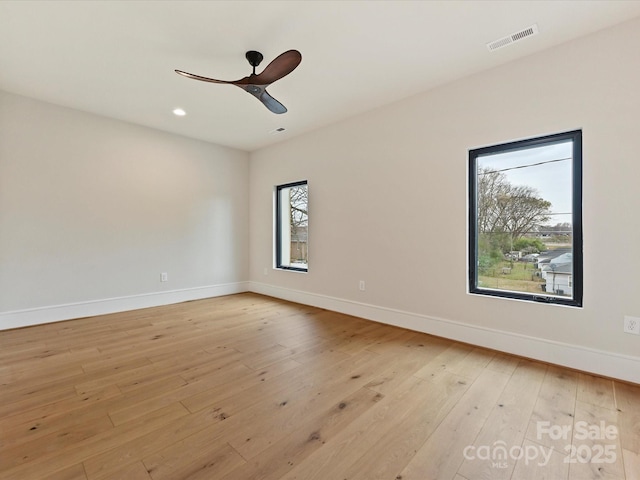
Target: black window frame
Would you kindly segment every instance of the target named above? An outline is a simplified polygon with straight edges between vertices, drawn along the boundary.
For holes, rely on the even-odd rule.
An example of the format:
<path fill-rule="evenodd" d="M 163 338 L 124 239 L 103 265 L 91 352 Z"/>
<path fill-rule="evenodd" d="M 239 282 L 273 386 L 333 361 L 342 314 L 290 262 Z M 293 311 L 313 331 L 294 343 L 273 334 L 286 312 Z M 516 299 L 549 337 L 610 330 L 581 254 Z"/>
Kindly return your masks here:
<path fill-rule="evenodd" d="M 468 281 L 469 293 L 488 296 L 515 299 L 577 307 L 583 307 L 583 225 L 582 214 L 583 192 L 582 169 L 583 160 L 582 143 L 582 129 L 570 131 L 523 140 L 508 142 L 502 144 L 468 150 L 468 189 L 469 195 L 468 242 Z M 477 283 L 478 255 L 477 198 L 477 160 L 480 156 L 549 145 L 563 142 L 568 140 L 573 141 L 572 161 L 572 240 L 573 270 L 572 274 L 573 290 L 572 298 L 538 295 L 531 293 L 502 290 L 496 290 L 479 287 Z"/>
<path fill-rule="evenodd" d="M 302 272 L 308 272 L 308 263 L 306 268 L 288 265 L 283 265 L 282 258 L 282 228 L 281 207 L 280 203 L 281 199 L 281 191 L 284 189 L 290 188 L 302 185 L 306 185 L 308 190 L 308 181 L 306 180 L 298 181 L 275 186 L 275 268 L 284 270 L 288 270 Z"/>

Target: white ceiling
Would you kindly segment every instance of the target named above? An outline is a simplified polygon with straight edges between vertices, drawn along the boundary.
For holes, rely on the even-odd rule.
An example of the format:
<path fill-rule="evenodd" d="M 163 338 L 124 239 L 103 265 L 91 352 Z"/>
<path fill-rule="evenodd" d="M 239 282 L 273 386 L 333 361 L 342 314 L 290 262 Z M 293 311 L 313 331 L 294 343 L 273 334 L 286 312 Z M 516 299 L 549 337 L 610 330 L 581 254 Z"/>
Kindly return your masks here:
<path fill-rule="evenodd" d="M 0 6 L 0 89 L 62 105 L 211 142 L 250 151 L 335 122 L 630 19 L 640 16 L 640 1 L 538 1 L 126 1 L 1 1 Z M 238 87 L 198 82 L 174 74 L 176 68 L 217 79 L 236 80 L 252 72 L 243 54 L 251 49 L 262 52 L 265 58 L 257 73 L 282 51 L 298 49 L 304 60 L 294 72 L 270 86 L 268 91 L 290 110 L 277 116 Z M 537 23 L 541 34 L 490 53 L 485 44 Z M 188 111 L 186 117 L 176 117 L 170 112 L 178 106 Z M 287 131 L 274 136 L 268 132 L 283 126 Z"/>

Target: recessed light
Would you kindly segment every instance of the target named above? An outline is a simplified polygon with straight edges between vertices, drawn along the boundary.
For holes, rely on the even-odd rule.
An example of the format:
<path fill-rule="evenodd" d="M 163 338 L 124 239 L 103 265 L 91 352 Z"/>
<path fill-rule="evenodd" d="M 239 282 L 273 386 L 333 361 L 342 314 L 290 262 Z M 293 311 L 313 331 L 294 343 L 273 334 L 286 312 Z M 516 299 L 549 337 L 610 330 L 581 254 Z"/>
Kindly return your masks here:
<path fill-rule="evenodd" d="M 186 115 L 186 111 L 180 108 L 177 108 L 173 110 L 173 114 L 177 116 L 184 116 Z"/>

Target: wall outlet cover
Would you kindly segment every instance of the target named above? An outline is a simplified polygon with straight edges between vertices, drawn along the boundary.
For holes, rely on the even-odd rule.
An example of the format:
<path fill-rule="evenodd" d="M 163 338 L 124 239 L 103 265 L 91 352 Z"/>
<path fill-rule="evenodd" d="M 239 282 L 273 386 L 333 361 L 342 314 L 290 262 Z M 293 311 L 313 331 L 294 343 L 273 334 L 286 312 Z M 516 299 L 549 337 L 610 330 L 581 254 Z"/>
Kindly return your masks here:
<path fill-rule="evenodd" d="M 624 316 L 624 332 L 633 334 L 640 335 L 640 317 Z"/>

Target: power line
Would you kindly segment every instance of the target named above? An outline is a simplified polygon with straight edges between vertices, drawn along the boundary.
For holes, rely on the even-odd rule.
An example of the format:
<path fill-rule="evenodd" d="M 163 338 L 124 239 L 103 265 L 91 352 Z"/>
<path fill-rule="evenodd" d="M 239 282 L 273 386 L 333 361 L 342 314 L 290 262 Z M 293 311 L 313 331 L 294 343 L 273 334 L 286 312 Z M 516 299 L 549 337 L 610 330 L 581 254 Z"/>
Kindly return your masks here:
<path fill-rule="evenodd" d="M 570 160 L 573 158 L 571 156 L 566 158 L 556 159 L 537 163 L 517 166 L 498 170 L 487 171 L 483 172 L 478 172 L 477 175 L 483 175 L 502 172 L 512 170 L 526 168 L 543 165 L 545 164 L 558 162 Z"/>
<path fill-rule="evenodd" d="M 528 234 L 541 235 L 572 235 L 573 232 L 570 230 L 557 231 L 551 230 L 535 231 L 537 230 L 528 230 L 522 232 L 521 231 L 522 235 Z M 492 230 L 490 231 L 482 231 L 479 233 L 494 235 L 492 234 L 504 235 L 512 233 L 508 231 Z"/>

